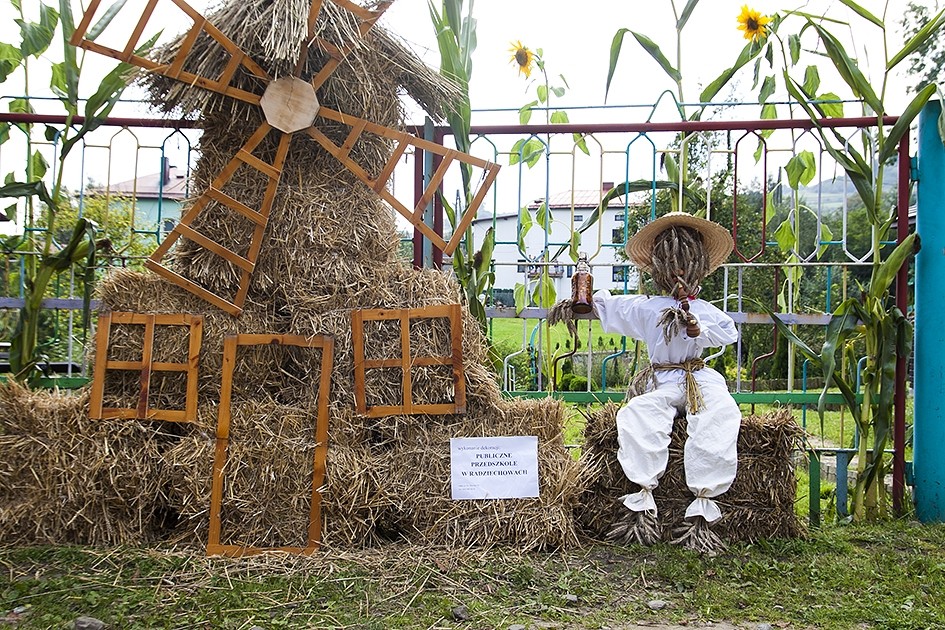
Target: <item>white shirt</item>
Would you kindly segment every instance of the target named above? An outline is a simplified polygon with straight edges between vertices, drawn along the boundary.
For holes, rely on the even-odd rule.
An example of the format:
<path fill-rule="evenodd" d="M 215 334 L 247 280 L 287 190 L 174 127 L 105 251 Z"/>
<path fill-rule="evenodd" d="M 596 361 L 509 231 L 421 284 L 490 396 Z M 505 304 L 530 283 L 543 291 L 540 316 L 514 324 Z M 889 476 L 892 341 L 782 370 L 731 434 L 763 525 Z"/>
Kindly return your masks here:
<path fill-rule="evenodd" d="M 737 341 L 737 331 L 733 320 L 725 313 L 705 300 L 697 299 L 689 301 L 691 313 L 697 318 L 701 330 L 699 337 L 691 338 L 686 334 L 684 328 L 667 345 L 658 319 L 664 309 L 677 307 L 679 302 L 670 296 L 625 295 L 615 296 L 603 290 L 594 294 L 594 301 L 604 332 L 621 334 L 643 341 L 647 347 L 651 363 L 678 363 L 701 356 L 704 348 L 728 345 Z"/>

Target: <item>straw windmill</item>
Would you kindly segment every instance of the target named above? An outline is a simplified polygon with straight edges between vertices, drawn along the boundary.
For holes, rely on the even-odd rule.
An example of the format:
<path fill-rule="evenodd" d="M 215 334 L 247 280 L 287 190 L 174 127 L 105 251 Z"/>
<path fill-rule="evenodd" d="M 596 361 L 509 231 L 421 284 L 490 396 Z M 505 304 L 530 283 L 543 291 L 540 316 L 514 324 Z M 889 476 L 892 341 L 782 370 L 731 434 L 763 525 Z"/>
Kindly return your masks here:
<path fill-rule="evenodd" d="M 237 317 L 241 313 L 293 135 L 300 132 L 310 137 L 354 175 L 398 211 L 446 254 L 452 254 L 498 173 L 498 166 L 464 153 L 444 148 L 380 123 L 325 106 L 332 96 L 318 94 L 350 54 L 363 45 L 365 37 L 394 0 L 382 0 L 370 9 L 347 0 L 313 1 L 309 4 L 279 0 L 270 4 L 267 16 L 264 2 L 230 7 L 236 13 L 243 13 L 244 22 L 231 21 L 225 10 L 209 21 L 182 0 L 170 0 L 192 24 L 186 34 L 178 39 L 166 59 L 153 60 L 139 54 L 142 39 L 157 2 L 147 4 L 126 42 L 122 33 L 115 47 L 100 43 L 109 26 L 111 10 L 100 11 L 101 0 L 92 0 L 71 38 L 70 44 L 113 57 L 181 83 L 176 89 L 205 90 L 260 108 L 263 119 L 190 207 L 169 236 L 146 262 L 147 268 Z M 449 243 L 423 222 L 423 213 L 453 162 L 483 169 L 481 184 Z M 224 260 L 238 278 L 233 296 L 223 295 L 219 283 L 201 283 L 199 278 L 179 274 L 160 263 L 173 245 L 182 238 Z M 408 208 L 386 189 L 398 161 L 409 147 L 417 147 L 443 157 L 415 208 Z M 268 71 L 255 62 L 254 57 L 217 28 L 214 23 L 240 24 L 256 33 L 266 18 L 271 18 L 267 60 L 274 61 Z M 222 238 L 193 229 L 193 224 L 204 211 L 213 212 L 215 206 L 225 208 L 224 215 L 237 216 L 249 222 L 245 233 L 251 238 Z M 397 144 L 379 169 L 370 169 L 371 159 L 359 158 L 354 146 L 366 135 Z M 230 197 L 223 190 L 242 168 L 264 177 L 255 204 L 244 196 Z M 271 134 L 277 137 L 274 159 L 264 160 L 256 153 Z M 320 16 L 333 13 L 331 36 L 320 24 Z M 103 20 L 102 27 L 91 25 L 97 15 Z M 332 132 L 340 127 L 346 132 L 337 139 Z M 360 71 L 370 73 L 372 69 L 364 66 Z"/>
<path fill-rule="evenodd" d="M 223 5 L 206 20 L 173 0 L 197 26 L 147 59 L 128 53 L 146 30 L 147 18 L 110 48 L 150 72 L 147 80 L 155 105 L 198 115 L 204 128 L 194 190 L 205 190 L 186 213 L 173 247 L 151 259 L 152 274 L 119 269 L 99 284 L 102 313 L 94 352 L 95 384 L 81 399 L 48 398 L 13 390 L 0 392 L 5 417 L 0 496 L 9 488 L 16 501 L 0 508 L 0 530 L 7 541 L 52 540 L 91 543 L 143 543 L 170 539 L 205 544 L 211 553 L 237 553 L 272 548 L 309 552 L 317 546 L 357 547 L 398 540 L 444 544 L 509 544 L 528 549 L 576 545 L 577 464 L 563 446 L 563 406 L 557 401 L 506 401 L 500 395 L 478 324 L 461 305 L 456 281 L 436 270 L 415 270 L 397 259 L 399 236 L 383 183 L 407 145 L 435 150 L 397 130 L 403 116 L 398 92 L 405 91 L 436 116 L 453 89 L 374 23 L 389 3 L 365 10 L 344 0 L 312 3 L 289 0 L 236 0 Z M 450 437 L 538 435 L 540 499 L 450 500 Z M 316 127 L 296 122 L 279 131 L 265 104 L 271 94 L 291 101 L 300 82 L 317 83 Z M 478 163 L 475 158 L 437 148 L 445 163 Z M 105 32 L 84 47 L 108 54 Z M 496 167 L 482 163 L 482 198 Z M 85 32 L 92 20 L 87 13 L 76 32 Z M 438 170 L 425 198 L 444 175 Z"/>

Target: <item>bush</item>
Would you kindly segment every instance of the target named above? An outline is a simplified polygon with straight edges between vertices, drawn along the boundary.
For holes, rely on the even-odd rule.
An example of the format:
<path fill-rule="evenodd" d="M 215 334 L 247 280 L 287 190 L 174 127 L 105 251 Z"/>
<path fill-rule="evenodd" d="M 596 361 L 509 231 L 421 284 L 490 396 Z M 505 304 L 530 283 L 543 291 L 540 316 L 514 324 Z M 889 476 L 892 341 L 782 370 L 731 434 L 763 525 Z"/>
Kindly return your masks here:
<path fill-rule="evenodd" d="M 558 391 L 571 391 L 571 384 L 575 377 L 575 375 L 571 373 L 565 373 L 559 378 L 559 382 L 557 387 Z"/>
<path fill-rule="evenodd" d="M 587 381 L 586 377 L 576 375 L 572 375 L 570 382 L 570 391 L 587 391 Z"/>

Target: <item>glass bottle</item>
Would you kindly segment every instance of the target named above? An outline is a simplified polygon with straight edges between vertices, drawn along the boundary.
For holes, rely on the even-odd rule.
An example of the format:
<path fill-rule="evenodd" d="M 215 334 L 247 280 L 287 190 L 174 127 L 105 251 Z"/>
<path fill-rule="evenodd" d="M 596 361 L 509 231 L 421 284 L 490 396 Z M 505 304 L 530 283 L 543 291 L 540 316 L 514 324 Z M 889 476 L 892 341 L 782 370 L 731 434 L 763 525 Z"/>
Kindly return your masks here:
<path fill-rule="evenodd" d="M 576 266 L 576 270 L 572 278 L 572 311 L 577 314 L 583 314 L 590 313 L 593 308 L 593 278 L 586 253 L 580 252 Z"/>

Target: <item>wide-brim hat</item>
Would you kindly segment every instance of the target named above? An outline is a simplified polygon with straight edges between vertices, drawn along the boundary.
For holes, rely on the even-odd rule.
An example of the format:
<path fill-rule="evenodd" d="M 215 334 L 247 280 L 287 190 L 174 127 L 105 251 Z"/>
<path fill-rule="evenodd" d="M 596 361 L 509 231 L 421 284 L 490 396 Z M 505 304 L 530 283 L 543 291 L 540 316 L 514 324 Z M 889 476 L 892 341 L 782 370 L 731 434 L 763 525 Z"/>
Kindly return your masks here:
<path fill-rule="evenodd" d="M 717 223 L 683 212 L 670 212 L 650 222 L 632 236 L 626 244 L 626 251 L 631 261 L 638 267 L 646 271 L 651 271 L 653 243 L 658 235 L 672 226 L 683 226 L 693 228 L 701 234 L 708 259 L 708 272 L 713 271 L 724 263 L 734 248 L 734 241 L 729 230 Z"/>

